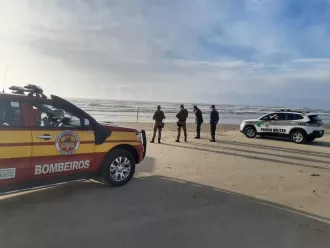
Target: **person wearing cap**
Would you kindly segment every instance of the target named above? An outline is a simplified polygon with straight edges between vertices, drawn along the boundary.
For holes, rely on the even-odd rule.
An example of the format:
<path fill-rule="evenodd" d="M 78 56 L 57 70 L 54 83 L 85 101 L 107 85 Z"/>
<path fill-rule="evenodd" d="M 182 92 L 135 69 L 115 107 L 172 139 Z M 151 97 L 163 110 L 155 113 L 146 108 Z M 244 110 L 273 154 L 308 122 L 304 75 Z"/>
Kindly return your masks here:
<path fill-rule="evenodd" d="M 159 105 L 158 104 L 157 109 L 153 116 L 154 123 L 153 130 L 153 136 L 151 142 L 151 143 L 155 143 L 154 142 L 156 135 L 157 129 L 158 131 L 158 143 L 162 143 L 160 142 L 161 138 L 161 135 L 162 129 L 164 126 L 163 120 L 166 119 L 166 118 L 163 111 L 161 110 L 161 106 Z"/>
<path fill-rule="evenodd" d="M 212 110 L 210 114 L 210 124 L 211 138 L 210 142 L 215 142 L 216 125 L 218 124 L 219 120 L 219 114 L 217 110 L 215 109 L 215 105 L 212 105 L 211 108 Z"/>
<path fill-rule="evenodd" d="M 196 135 L 195 139 L 200 139 L 200 132 L 201 126 L 203 122 L 203 118 L 201 110 L 195 105 L 193 108 L 194 110 L 195 115 L 196 131 Z"/>
<path fill-rule="evenodd" d="M 184 135 L 184 141 L 187 142 L 187 136 L 186 125 L 186 121 L 188 117 L 188 112 L 186 108 L 185 110 L 183 103 L 182 105 L 181 103 L 179 112 L 176 115 L 177 120 L 178 118 L 177 125 L 177 130 L 178 132 L 176 142 L 180 142 L 181 129 L 183 129 Z"/>

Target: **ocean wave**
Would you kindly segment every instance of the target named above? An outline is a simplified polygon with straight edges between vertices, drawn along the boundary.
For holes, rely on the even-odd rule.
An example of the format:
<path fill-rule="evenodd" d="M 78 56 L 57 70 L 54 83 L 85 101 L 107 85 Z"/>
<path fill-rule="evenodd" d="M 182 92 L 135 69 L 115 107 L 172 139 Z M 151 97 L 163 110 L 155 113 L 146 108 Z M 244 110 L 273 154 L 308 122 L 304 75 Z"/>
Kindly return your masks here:
<path fill-rule="evenodd" d="M 126 120 L 136 120 L 137 111 L 139 114 L 139 119 L 150 120 L 153 114 L 156 109 L 157 105 L 161 105 L 164 112 L 168 119 L 175 120 L 175 114 L 178 112 L 180 104 L 176 103 L 145 102 L 124 101 L 104 100 L 98 100 L 80 99 L 72 101 L 72 102 L 93 116 L 111 121 L 114 119 Z M 216 105 L 220 115 L 220 118 L 240 120 L 256 118 L 273 111 L 277 111 L 284 108 L 275 107 L 257 106 L 234 105 L 230 105 Z M 292 108 L 292 109 L 304 111 L 309 111 L 319 113 L 320 117 L 327 122 L 330 121 L 330 110 L 310 109 L 305 108 L 303 109 Z M 210 104 L 197 104 L 203 114 L 204 119 L 207 120 L 210 110 Z M 185 104 L 185 106 L 189 112 L 189 120 L 194 121 L 193 106 L 195 104 Z"/>

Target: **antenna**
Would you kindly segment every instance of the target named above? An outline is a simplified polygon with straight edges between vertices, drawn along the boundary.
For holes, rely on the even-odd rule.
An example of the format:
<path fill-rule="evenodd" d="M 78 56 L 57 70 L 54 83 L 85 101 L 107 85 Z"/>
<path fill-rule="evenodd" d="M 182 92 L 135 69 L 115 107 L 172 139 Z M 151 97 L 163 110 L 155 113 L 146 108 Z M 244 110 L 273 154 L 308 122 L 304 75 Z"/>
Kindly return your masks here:
<path fill-rule="evenodd" d="M 4 89 L 6 81 L 7 74 L 8 68 L 8 61 L 7 64 L 5 74 L 3 85 L 3 91 L 2 91 L 4 94 Z"/>

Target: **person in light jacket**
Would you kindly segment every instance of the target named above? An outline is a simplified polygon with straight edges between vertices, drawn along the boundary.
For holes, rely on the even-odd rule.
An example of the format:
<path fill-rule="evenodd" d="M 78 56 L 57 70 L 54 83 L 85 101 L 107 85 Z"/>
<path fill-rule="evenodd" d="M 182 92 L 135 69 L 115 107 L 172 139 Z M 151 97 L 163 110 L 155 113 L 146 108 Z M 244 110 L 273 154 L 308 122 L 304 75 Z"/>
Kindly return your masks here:
<path fill-rule="evenodd" d="M 158 129 L 158 143 L 161 143 L 161 137 L 162 129 L 164 126 L 163 120 L 166 119 L 166 118 L 163 111 L 161 110 L 161 106 L 159 105 L 158 104 L 157 109 L 153 116 L 154 123 L 153 130 L 153 136 L 151 142 L 151 143 L 155 143 L 154 142 L 156 135 Z"/>
<path fill-rule="evenodd" d="M 195 139 L 200 139 L 200 134 L 201 126 L 203 122 L 203 118 L 201 110 L 195 105 L 194 108 L 195 117 L 196 129 L 196 135 Z"/>
<path fill-rule="evenodd" d="M 215 105 L 212 105 L 211 108 L 212 110 L 210 114 L 210 124 L 211 138 L 210 142 L 215 142 L 216 125 L 218 124 L 219 120 L 219 114 L 217 110 L 215 109 Z"/>

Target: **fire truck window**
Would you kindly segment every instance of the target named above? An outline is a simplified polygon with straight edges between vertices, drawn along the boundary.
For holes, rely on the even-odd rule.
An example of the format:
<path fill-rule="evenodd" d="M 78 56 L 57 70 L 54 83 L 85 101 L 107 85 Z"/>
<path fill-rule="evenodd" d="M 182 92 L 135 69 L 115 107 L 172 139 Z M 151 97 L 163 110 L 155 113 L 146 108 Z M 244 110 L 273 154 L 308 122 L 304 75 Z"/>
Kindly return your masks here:
<path fill-rule="evenodd" d="M 33 106 L 33 107 L 39 111 L 40 115 L 40 121 L 36 122 L 36 126 L 44 127 L 59 128 L 79 128 L 83 127 L 82 124 L 81 120 L 77 117 L 66 111 L 65 110 L 56 108 L 51 105 L 41 104 L 37 104 Z"/>
<path fill-rule="evenodd" d="M 13 102 L 3 101 L 5 102 L 0 102 L 0 118 L 1 118 L 0 122 L 2 127 L 7 127 L 5 126 L 12 127 L 21 127 L 22 125 L 21 114 L 19 102 Z"/>

